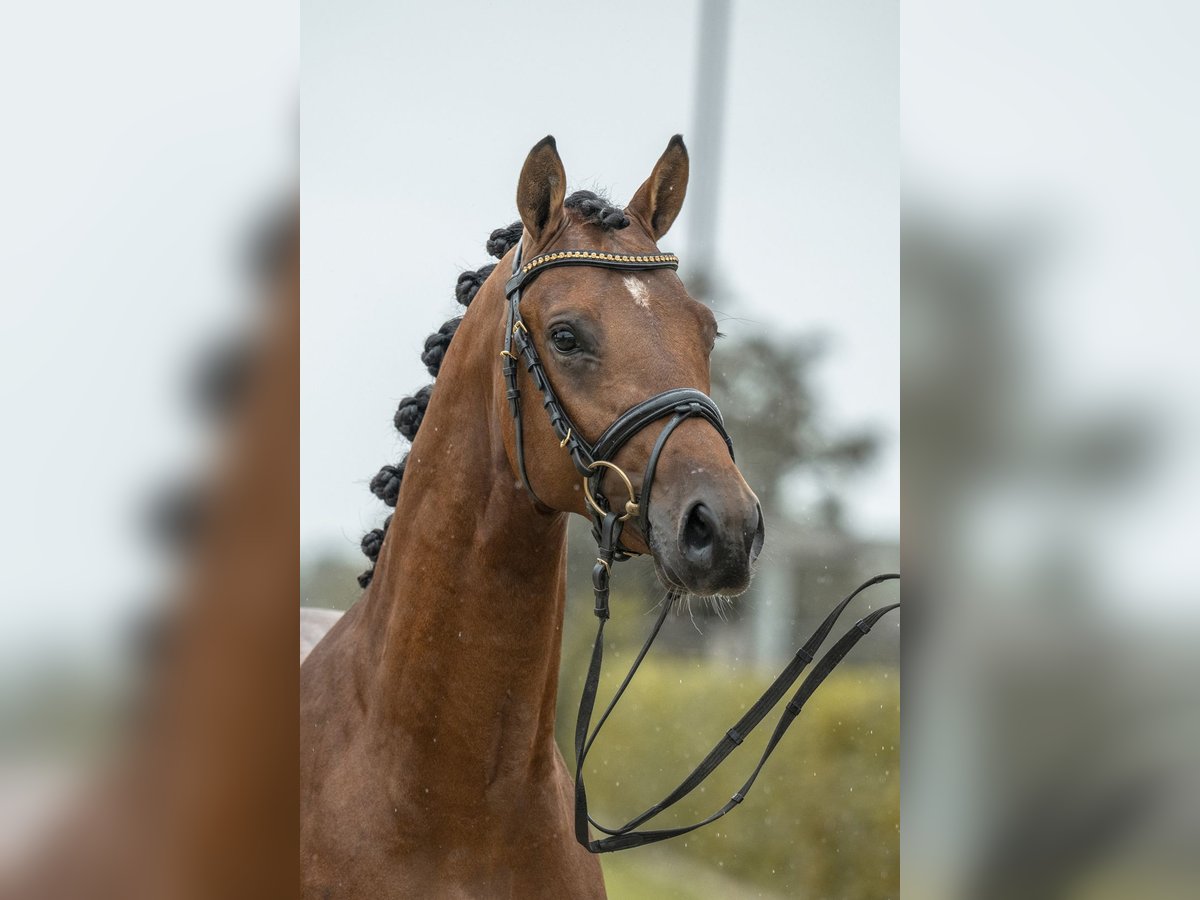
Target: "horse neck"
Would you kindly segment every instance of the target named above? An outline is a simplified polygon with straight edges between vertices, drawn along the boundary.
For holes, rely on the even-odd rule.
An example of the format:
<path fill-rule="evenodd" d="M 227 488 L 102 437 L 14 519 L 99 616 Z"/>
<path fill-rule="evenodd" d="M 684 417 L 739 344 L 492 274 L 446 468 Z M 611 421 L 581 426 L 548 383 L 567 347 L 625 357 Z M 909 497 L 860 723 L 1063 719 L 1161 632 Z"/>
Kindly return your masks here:
<path fill-rule="evenodd" d="M 492 319 L 473 306 L 456 337 L 455 353 L 448 356 L 409 457 L 402 491 L 360 618 L 371 651 L 362 655 L 369 714 L 404 761 L 397 776 L 437 786 L 440 802 L 452 805 L 455 792 L 467 803 L 477 803 L 496 779 L 553 765 L 553 734 L 564 597 L 566 516 L 539 514 L 515 478 L 505 454 L 497 419 L 492 373 L 498 335 L 482 333 L 470 337 L 469 321 L 482 326 Z"/>

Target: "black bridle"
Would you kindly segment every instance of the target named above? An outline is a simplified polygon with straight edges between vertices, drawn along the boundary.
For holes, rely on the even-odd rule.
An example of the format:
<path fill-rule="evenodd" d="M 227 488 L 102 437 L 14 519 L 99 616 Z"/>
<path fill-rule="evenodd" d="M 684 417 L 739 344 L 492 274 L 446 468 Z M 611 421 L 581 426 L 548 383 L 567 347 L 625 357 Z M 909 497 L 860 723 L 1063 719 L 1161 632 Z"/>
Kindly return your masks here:
<path fill-rule="evenodd" d="M 605 570 L 614 558 L 623 560 L 632 554 L 619 543 L 621 527 L 630 519 L 636 517 L 648 541 L 648 508 L 649 492 L 657 462 L 667 438 L 682 421 L 695 415 L 704 418 L 722 435 L 732 457 L 733 448 L 717 406 L 704 392 L 691 389 L 675 389 L 662 392 L 623 412 L 592 445 L 571 420 L 551 385 L 537 350 L 521 318 L 520 305 L 523 288 L 546 269 L 563 266 L 587 266 L 632 271 L 677 268 L 679 260 L 672 254 L 627 255 L 584 250 L 561 251 L 542 254 L 522 264 L 520 243 L 514 253 L 513 274 L 505 288 L 508 304 L 503 355 L 510 410 L 515 420 L 516 463 L 522 482 L 536 502 L 544 507 L 530 481 L 525 461 L 520 390 L 517 383 L 518 358 L 522 360 L 536 387 L 541 391 L 551 426 L 584 481 L 586 507 L 594 522 L 594 533 L 601 544 L 607 544 L 614 556 L 606 559 Z M 652 451 L 642 483 L 642 496 L 639 504 L 628 477 L 612 461 L 623 446 L 648 425 L 667 416 L 673 416 Z M 608 470 L 618 474 L 629 495 L 623 511 L 608 528 L 612 533 L 607 541 L 601 541 L 605 520 L 614 515 L 599 487 Z"/>
<path fill-rule="evenodd" d="M 863 617 L 826 652 L 787 704 L 751 776 L 724 806 L 702 821 L 683 827 L 640 831 L 634 830 L 680 800 L 702 783 L 778 703 L 811 661 L 848 603 L 869 586 L 900 577 L 891 573 L 872 577 L 838 604 L 765 692 L 682 783 L 666 797 L 620 827 L 613 829 L 602 826 L 588 815 L 583 764 L 599 732 L 632 679 L 664 623 L 672 604 L 665 602 L 653 628 L 593 731 L 590 725 L 601 673 L 604 629 L 609 616 L 609 586 L 612 564 L 636 555 L 620 543 L 624 523 L 636 519 L 649 545 L 649 498 L 658 461 L 670 435 L 687 419 L 699 416 L 717 429 L 733 458 L 733 446 L 717 406 L 705 393 L 692 389 L 672 389 L 648 398 L 620 414 L 593 444 L 589 442 L 571 420 L 553 388 L 520 312 L 522 290 L 542 272 L 558 266 L 585 266 L 630 271 L 678 268 L 678 259 L 672 254 L 629 255 L 589 250 L 567 250 L 544 253 L 522 264 L 522 248 L 519 242 L 514 254 L 512 276 L 506 284 L 507 314 L 502 359 L 510 410 L 514 419 L 516 459 L 521 481 L 537 505 L 546 508 L 532 487 L 526 467 L 518 363 L 520 359 L 541 395 L 552 429 L 582 477 L 587 511 L 592 520 L 598 555 L 592 574 L 598 627 L 576 722 L 575 827 L 577 841 L 593 853 L 616 851 L 679 836 L 713 822 L 741 803 L 767 760 L 805 702 L 869 629 L 899 603 L 886 606 Z M 613 461 L 618 452 L 644 428 L 670 416 L 652 448 L 637 496 L 629 477 Z M 608 471 L 618 475 L 629 497 L 618 512 L 600 489 Z M 609 837 L 592 840 L 587 829 L 589 824 Z"/>

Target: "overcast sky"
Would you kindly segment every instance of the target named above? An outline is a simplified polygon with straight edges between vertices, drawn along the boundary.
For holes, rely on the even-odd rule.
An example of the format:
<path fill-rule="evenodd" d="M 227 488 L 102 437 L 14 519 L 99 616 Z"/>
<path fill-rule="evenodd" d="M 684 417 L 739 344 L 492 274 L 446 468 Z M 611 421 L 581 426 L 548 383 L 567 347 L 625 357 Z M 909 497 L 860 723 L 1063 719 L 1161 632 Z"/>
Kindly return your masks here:
<path fill-rule="evenodd" d="M 692 131 L 699 2 L 677 0 L 659 3 L 523 3 L 520 10 L 486 3 L 422 4 L 379 2 L 303 5 L 302 64 L 303 319 L 301 540 L 305 557 L 330 548 L 356 552 L 360 533 L 379 524 L 387 510 L 368 492 L 367 481 L 381 464 L 399 459 L 404 444 L 390 425 L 396 401 L 429 380 L 418 358 L 425 336 L 456 311 L 452 290 L 459 271 L 489 262 L 482 244 L 490 230 L 513 220 L 516 179 L 529 147 L 548 132 L 555 135 L 572 187 L 602 187 L 623 204 L 646 176 L 672 133 Z M 894 3 L 734 3 L 729 46 L 729 83 L 719 208 L 719 275 L 732 295 L 717 312 L 727 333 L 768 325 L 781 340 L 819 329 L 830 337 L 829 353 L 818 369 L 821 406 L 835 426 L 871 426 L 885 439 L 880 461 L 848 492 L 850 525 L 865 535 L 893 537 L 898 533 L 898 20 Z M 683 217 L 661 245 L 686 257 L 687 205 Z M 706 161 L 693 153 L 693 177 Z"/>

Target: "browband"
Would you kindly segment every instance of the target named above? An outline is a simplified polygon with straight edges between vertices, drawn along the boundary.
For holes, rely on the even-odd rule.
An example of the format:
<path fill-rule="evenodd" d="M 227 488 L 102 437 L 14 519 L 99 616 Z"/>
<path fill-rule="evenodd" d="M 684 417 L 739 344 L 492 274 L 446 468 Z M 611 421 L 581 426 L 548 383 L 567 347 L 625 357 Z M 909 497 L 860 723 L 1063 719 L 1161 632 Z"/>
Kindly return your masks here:
<path fill-rule="evenodd" d="M 520 264 L 520 245 L 514 263 L 514 273 L 507 283 L 505 289 L 506 296 L 510 296 L 539 273 L 549 268 L 571 265 L 610 268 L 631 271 L 647 270 L 665 268 L 678 269 L 679 259 L 673 254 L 620 254 L 589 250 L 565 250 L 546 253 L 533 258 L 524 264 Z"/>

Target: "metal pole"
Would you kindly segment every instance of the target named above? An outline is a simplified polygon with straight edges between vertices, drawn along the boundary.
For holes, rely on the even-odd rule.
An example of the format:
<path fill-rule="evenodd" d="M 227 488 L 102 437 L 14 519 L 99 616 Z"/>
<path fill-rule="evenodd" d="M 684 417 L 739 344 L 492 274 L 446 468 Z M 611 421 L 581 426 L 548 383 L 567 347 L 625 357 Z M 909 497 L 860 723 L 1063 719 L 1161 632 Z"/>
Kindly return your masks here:
<path fill-rule="evenodd" d="M 730 9 L 730 0 L 702 0 L 698 49 L 694 130 L 688 141 L 692 161 L 688 200 L 690 210 L 688 251 L 689 287 L 699 300 L 711 295 L 716 265 L 716 231 L 721 149 L 725 101 Z"/>

